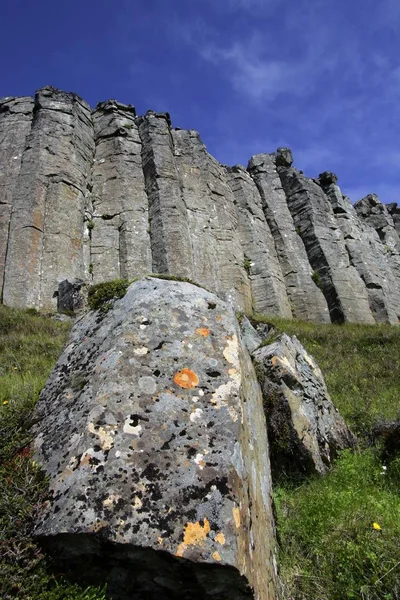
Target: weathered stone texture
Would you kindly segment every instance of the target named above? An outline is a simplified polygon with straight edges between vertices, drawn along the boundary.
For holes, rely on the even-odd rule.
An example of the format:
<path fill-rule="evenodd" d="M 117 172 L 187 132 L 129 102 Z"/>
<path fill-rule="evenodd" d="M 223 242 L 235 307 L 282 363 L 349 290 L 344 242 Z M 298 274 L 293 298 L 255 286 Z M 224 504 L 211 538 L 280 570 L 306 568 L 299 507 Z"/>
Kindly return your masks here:
<path fill-rule="evenodd" d="M 262 201 L 257 187 L 247 171 L 241 166 L 227 168 L 228 181 L 233 193 L 238 217 L 238 229 L 251 284 L 253 310 L 260 313 L 280 316 L 284 318 L 292 318 L 292 312 L 289 299 L 286 290 L 285 281 L 276 251 L 273 237 L 262 208 Z"/>
<path fill-rule="evenodd" d="M 148 214 L 148 200 L 145 187 L 141 156 L 142 147 L 135 119 L 135 107 L 121 104 L 115 101 L 109 101 L 98 105 L 93 113 L 95 141 L 96 147 L 92 178 L 92 213 L 90 222 L 91 250 L 90 264 L 94 283 L 116 278 L 131 278 L 150 273 L 152 269 Z"/>
<path fill-rule="evenodd" d="M 278 171 L 287 199 L 288 206 L 292 215 L 296 228 L 304 243 L 311 266 L 318 275 L 319 282 L 328 304 L 332 321 L 339 321 L 374 323 L 374 319 L 370 309 L 366 287 L 358 272 L 350 263 L 343 236 L 340 230 L 329 201 L 320 186 L 291 167 L 279 167 Z"/>
<path fill-rule="evenodd" d="M 400 295 L 398 283 L 393 274 L 387 259 L 387 253 L 376 231 L 359 218 L 352 204 L 341 192 L 340 187 L 323 173 L 320 177 L 320 183 L 332 206 L 336 219 L 344 238 L 351 265 L 355 267 L 366 285 L 371 311 L 376 322 L 381 323 L 387 322 L 393 324 L 397 324 L 400 313 Z"/>
<path fill-rule="evenodd" d="M 58 284 L 62 279 L 82 277 L 83 271 L 83 219 L 87 186 L 93 155 L 93 134 L 89 106 L 74 94 L 68 94 L 52 88 L 42 88 L 35 96 L 34 116 L 31 131 L 28 137 L 19 175 L 15 188 L 5 273 L 4 292 L 4 303 L 15 306 L 32 306 L 38 308 L 55 308 L 56 301 L 53 297 L 58 288 Z"/>
<path fill-rule="evenodd" d="M 400 236 L 400 206 L 395 202 L 386 205 L 387 210 L 388 212 L 391 216 L 393 220 L 396 231 L 399 236 Z"/>
<path fill-rule="evenodd" d="M 260 154 L 252 157 L 249 163 L 248 169 L 258 188 L 262 199 L 264 212 L 275 242 L 276 250 L 285 280 L 287 292 L 290 302 L 293 316 L 299 319 L 329 322 L 329 313 L 326 301 L 321 291 L 312 280 L 312 270 L 302 241 L 296 230 L 278 174 L 274 154 Z"/>
<path fill-rule="evenodd" d="M 36 458 L 50 476 L 51 495 L 36 533 L 46 545 L 61 554 L 61 561 L 84 565 L 85 574 L 107 575 L 116 598 L 155 598 L 275 599 L 274 535 L 267 437 L 260 390 L 248 352 L 242 347 L 233 310 L 214 295 L 189 284 L 146 278 L 133 284 L 108 314 L 88 313 L 73 329 L 71 340 L 52 373 L 38 403 L 35 446 Z"/>
<path fill-rule="evenodd" d="M 146 116 L 138 119 L 139 132 L 142 142 L 142 161 L 146 187 L 149 203 L 149 215 L 153 269 L 153 273 L 172 273 L 178 276 L 190 277 L 192 273 L 192 259 L 190 235 L 186 207 L 182 194 L 181 185 L 174 158 L 174 150 L 169 117 L 166 113 L 154 113 L 150 110 Z"/>
<path fill-rule="evenodd" d="M 238 218 L 235 206 L 233 193 L 228 184 L 226 170 L 207 151 L 198 133 L 194 131 L 172 130 L 171 134 L 173 139 L 177 170 L 180 176 L 182 193 L 188 213 L 188 219 L 192 252 L 192 279 L 201 283 L 239 309 L 251 311 L 251 288 L 244 264 L 245 258 L 238 231 Z"/>
<path fill-rule="evenodd" d="M 0 292 L 2 292 L 10 222 L 14 192 L 21 164 L 21 159 L 26 143 L 26 139 L 31 127 L 33 112 L 33 97 L 9 97 L 0 99 Z"/>
<path fill-rule="evenodd" d="M 291 337 L 284 334 L 273 343 L 256 349 L 252 355 L 262 389 L 268 427 L 272 468 L 275 474 L 292 471 L 326 473 L 338 451 L 355 445 L 355 438 L 334 406 L 329 396 L 321 371 L 313 358 L 306 351 L 295 336 Z"/>
<path fill-rule="evenodd" d="M 364 220 L 367 224 L 376 230 L 383 245 L 385 254 L 394 276 L 400 289 L 400 239 L 395 227 L 393 220 L 386 207 L 375 194 L 369 194 L 364 198 L 355 203 L 354 207 L 358 216 Z"/>

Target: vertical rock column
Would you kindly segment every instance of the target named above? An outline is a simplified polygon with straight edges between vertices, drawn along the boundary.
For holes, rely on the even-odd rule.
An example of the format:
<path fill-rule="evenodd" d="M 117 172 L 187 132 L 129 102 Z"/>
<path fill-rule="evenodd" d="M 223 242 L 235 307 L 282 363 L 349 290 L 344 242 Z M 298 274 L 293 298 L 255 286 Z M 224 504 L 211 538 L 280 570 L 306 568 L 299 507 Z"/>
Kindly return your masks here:
<path fill-rule="evenodd" d="M 79 278 L 84 275 L 83 254 L 83 226 L 88 180 L 93 158 L 93 131 L 89 106 L 74 94 L 68 94 L 52 88 L 43 88 L 35 95 L 34 116 L 31 131 L 28 138 L 15 191 L 10 226 L 10 236 L 6 261 L 4 288 L 4 302 L 10 306 L 35 307 L 39 309 L 51 309 L 56 307 L 56 301 L 53 297 L 61 280 Z"/>
<path fill-rule="evenodd" d="M 183 196 L 187 209 L 193 264 L 192 280 L 199 282 L 228 301 L 238 309 L 251 313 L 252 305 L 250 281 L 245 269 L 245 259 L 238 229 L 238 217 L 232 191 L 228 183 L 226 170 L 208 153 L 197 131 L 172 130 L 177 171 L 180 177 Z"/>
<path fill-rule="evenodd" d="M 60 358 L 38 402 L 36 416 L 35 458 L 48 473 L 51 493 L 35 532 L 65 568 L 96 581 L 106 578 L 112 598 L 220 600 L 276 600 L 275 543 L 268 444 L 261 392 L 249 354 L 242 345 L 233 309 L 215 295 L 186 283 L 147 278 L 132 284 L 125 295 L 105 316 L 90 312 L 74 326 L 70 344 Z"/>
<path fill-rule="evenodd" d="M 135 119 L 135 110 L 133 106 L 129 106 L 113 101 L 98 104 L 93 114 L 96 150 L 93 171 L 92 208 L 93 212 L 90 222 L 91 249 L 90 270 L 95 283 L 120 277 L 131 279 L 137 276 L 150 273 L 152 269 L 148 215 L 148 202 L 142 168 L 141 153 L 142 147 Z"/>
<path fill-rule="evenodd" d="M 252 292 L 253 308 L 256 312 L 292 319 L 292 313 L 283 275 L 275 247 L 274 240 L 262 209 L 262 202 L 258 189 L 247 171 L 241 166 L 227 168 L 228 181 L 234 195 L 238 218 L 238 229 L 245 257 L 250 279 Z"/>
<path fill-rule="evenodd" d="M 397 324 L 400 313 L 400 296 L 398 283 L 393 274 L 387 259 L 387 253 L 376 231 L 357 216 L 356 211 L 348 198 L 344 196 L 336 183 L 337 178 L 333 173 L 325 172 L 319 176 L 320 185 L 331 203 L 336 219 L 344 238 L 351 265 L 355 267 L 366 285 L 370 307 L 375 320 L 379 323 L 386 323 Z"/>
<path fill-rule="evenodd" d="M 193 267 L 190 236 L 186 206 L 182 194 L 180 178 L 175 165 L 173 142 L 171 132 L 169 115 L 165 113 L 154 113 L 150 111 L 144 116 L 138 119 L 139 132 L 142 142 L 142 160 L 145 183 L 149 204 L 149 217 L 153 273 L 167 273 L 183 277 L 192 277 Z"/>
<path fill-rule="evenodd" d="M 354 322 L 375 323 L 370 309 L 367 291 L 364 283 L 355 268 L 350 264 L 343 237 L 337 223 L 331 206 L 321 187 L 316 183 L 308 179 L 291 166 L 292 158 L 287 161 L 288 149 L 280 149 L 277 156 L 278 172 L 287 198 L 287 202 L 296 227 L 304 243 L 310 263 L 314 271 L 318 276 L 319 283 L 327 301 L 332 321 L 341 322 Z"/>
<path fill-rule="evenodd" d="M 366 223 L 370 226 L 375 229 L 383 245 L 385 254 L 394 276 L 400 288 L 400 239 L 393 220 L 386 207 L 375 194 L 369 194 L 364 198 L 355 203 L 354 207 L 358 216 Z"/>
<path fill-rule="evenodd" d="M 26 143 L 26 139 L 31 127 L 33 107 L 33 97 L 22 97 L 16 98 L 8 97 L 0 100 L 0 295 L 3 289 L 4 271 L 8 243 L 9 229 L 14 192 L 21 164 L 21 159 Z"/>
<path fill-rule="evenodd" d="M 276 250 L 284 277 L 288 296 L 290 301 L 293 316 L 298 319 L 325 322 L 330 322 L 329 312 L 324 296 L 312 279 L 312 269 L 303 243 L 296 230 L 293 219 L 288 207 L 285 194 L 277 171 L 274 154 L 260 154 L 252 157 L 249 163 L 248 170 L 259 190 L 263 205 L 264 212 L 275 242 Z"/>

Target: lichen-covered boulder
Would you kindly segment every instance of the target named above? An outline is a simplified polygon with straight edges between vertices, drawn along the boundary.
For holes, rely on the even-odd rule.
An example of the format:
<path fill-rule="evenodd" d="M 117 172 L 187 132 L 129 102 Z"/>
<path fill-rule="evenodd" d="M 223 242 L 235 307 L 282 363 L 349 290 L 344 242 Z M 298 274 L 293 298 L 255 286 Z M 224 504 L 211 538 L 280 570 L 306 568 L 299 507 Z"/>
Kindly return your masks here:
<path fill-rule="evenodd" d="M 253 351 L 253 358 L 262 388 L 269 436 L 272 468 L 274 476 L 284 472 L 314 472 L 326 474 L 337 451 L 355 445 L 355 438 L 330 399 L 320 368 L 296 338 L 283 334 L 274 342 Z"/>
<path fill-rule="evenodd" d="M 108 580 L 112 599 L 246 599 L 272 600 L 275 596 L 274 536 L 267 436 L 261 392 L 251 360 L 241 341 L 233 309 L 209 292 L 187 283 L 146 278 L 132 284 L 125 295 L 106 313 L 90 312 L 73 326 L 71 341 L 58 362 L 36 406 L 35 457 L 49 475 L 51 494 L 35 532 L 45 546 L 77 576 L 85 576 L 87 581 Z"/>

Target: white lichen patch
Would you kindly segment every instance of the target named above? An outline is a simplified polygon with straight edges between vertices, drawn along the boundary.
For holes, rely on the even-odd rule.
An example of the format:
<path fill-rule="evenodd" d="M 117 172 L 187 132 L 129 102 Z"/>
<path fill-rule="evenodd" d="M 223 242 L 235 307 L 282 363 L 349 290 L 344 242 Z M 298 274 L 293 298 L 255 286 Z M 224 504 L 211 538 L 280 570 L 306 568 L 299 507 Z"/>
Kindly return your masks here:
<path fill-rule="evenodd" d="M 142 508 L 142 500 L 138 497 L 140 496 L 135 496 L 134 500 L 134 504 L 133 505 L 134 509 L 138 510 L 138 509 Z"/>
<path fill-rule="evenodd" d="M 226 407 L 233 421 L 236 422 L 238 419 L 238 415 L 236 410 L 229 401 L 230 397 L 238 393 L 239 386 L 237 381 L 233 380 L 219 386 L 211 396 L 211 401 L 215 408 L 219 410 L 223 407 Z"/>
<path fill-rule="evenodd" d="M 238 339 L 236 335 L 232 335 L 232 337 L 227 339 L 227 345 L 224 350 L 223 354 L 228 363 L 230 363 L 236 370 L 240 370 L 239 351 Z"/>
<path fill-rule="evenodd" d="M 99 444 L 103 451 L 110 450 L 113 446 L 114 440 L 114 436 L 116 427 L 112 425 L 106 425 L 103 427 L 97 427 L 97 429 L 92 421 L 87 427 L 88 431 L 99 438 Z"/>
<path fill-rule="evenodd" d="M 125 420 L 123 428 L 123 432 L 132 435 L 139 437 L 142 435 L 142 427 L 139 423 L 137 426 L 132 426 L 131 423 L 131 418 L 129 415 Z"/>
<path fill-rule="evenodd" d="M 194 459 L 194 461 L 199 467 L 202 470 L 206 464 L 204 460 L 204 455 L 200 453 L 198 453 Z"/>
<path fill-rule="evenodd" d="M 203 410 L 199 408 L 193 411 L 190 416 L 190 421 L 194 423 L 195 422 L 201 419 L 203 414 Z"/>
<path fill-rule="evenodd" d="M 122 497 L 116 494 L 112 494 L 102 502 L 105 507 L 109 507 L 116 504 L 121 498 Z"/>
<path fill-rule="evenodd" d="M 134 354 L 141 356 L 146 355 L 148 352 L 148 348 L 144 347 L 139 347 L 134 350 Z"/>

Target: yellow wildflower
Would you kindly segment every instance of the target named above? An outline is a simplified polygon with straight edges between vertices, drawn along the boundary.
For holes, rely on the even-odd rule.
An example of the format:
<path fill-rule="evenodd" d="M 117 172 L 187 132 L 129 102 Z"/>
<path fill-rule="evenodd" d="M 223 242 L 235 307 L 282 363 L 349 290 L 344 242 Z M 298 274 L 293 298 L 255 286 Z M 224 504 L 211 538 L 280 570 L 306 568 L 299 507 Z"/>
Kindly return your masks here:
<path fill-rule="evenodd" d="M 374 522 L 372 525 L 373 529 L 377 531 L 381 531 L 382 528 L 381 527 L 378 523 Z"/>
<path fill-rule="evenodd" d="M 4 406 L 8 404 L 10 402 L 8 400 L 4 400 L 2 403 Z"/>

